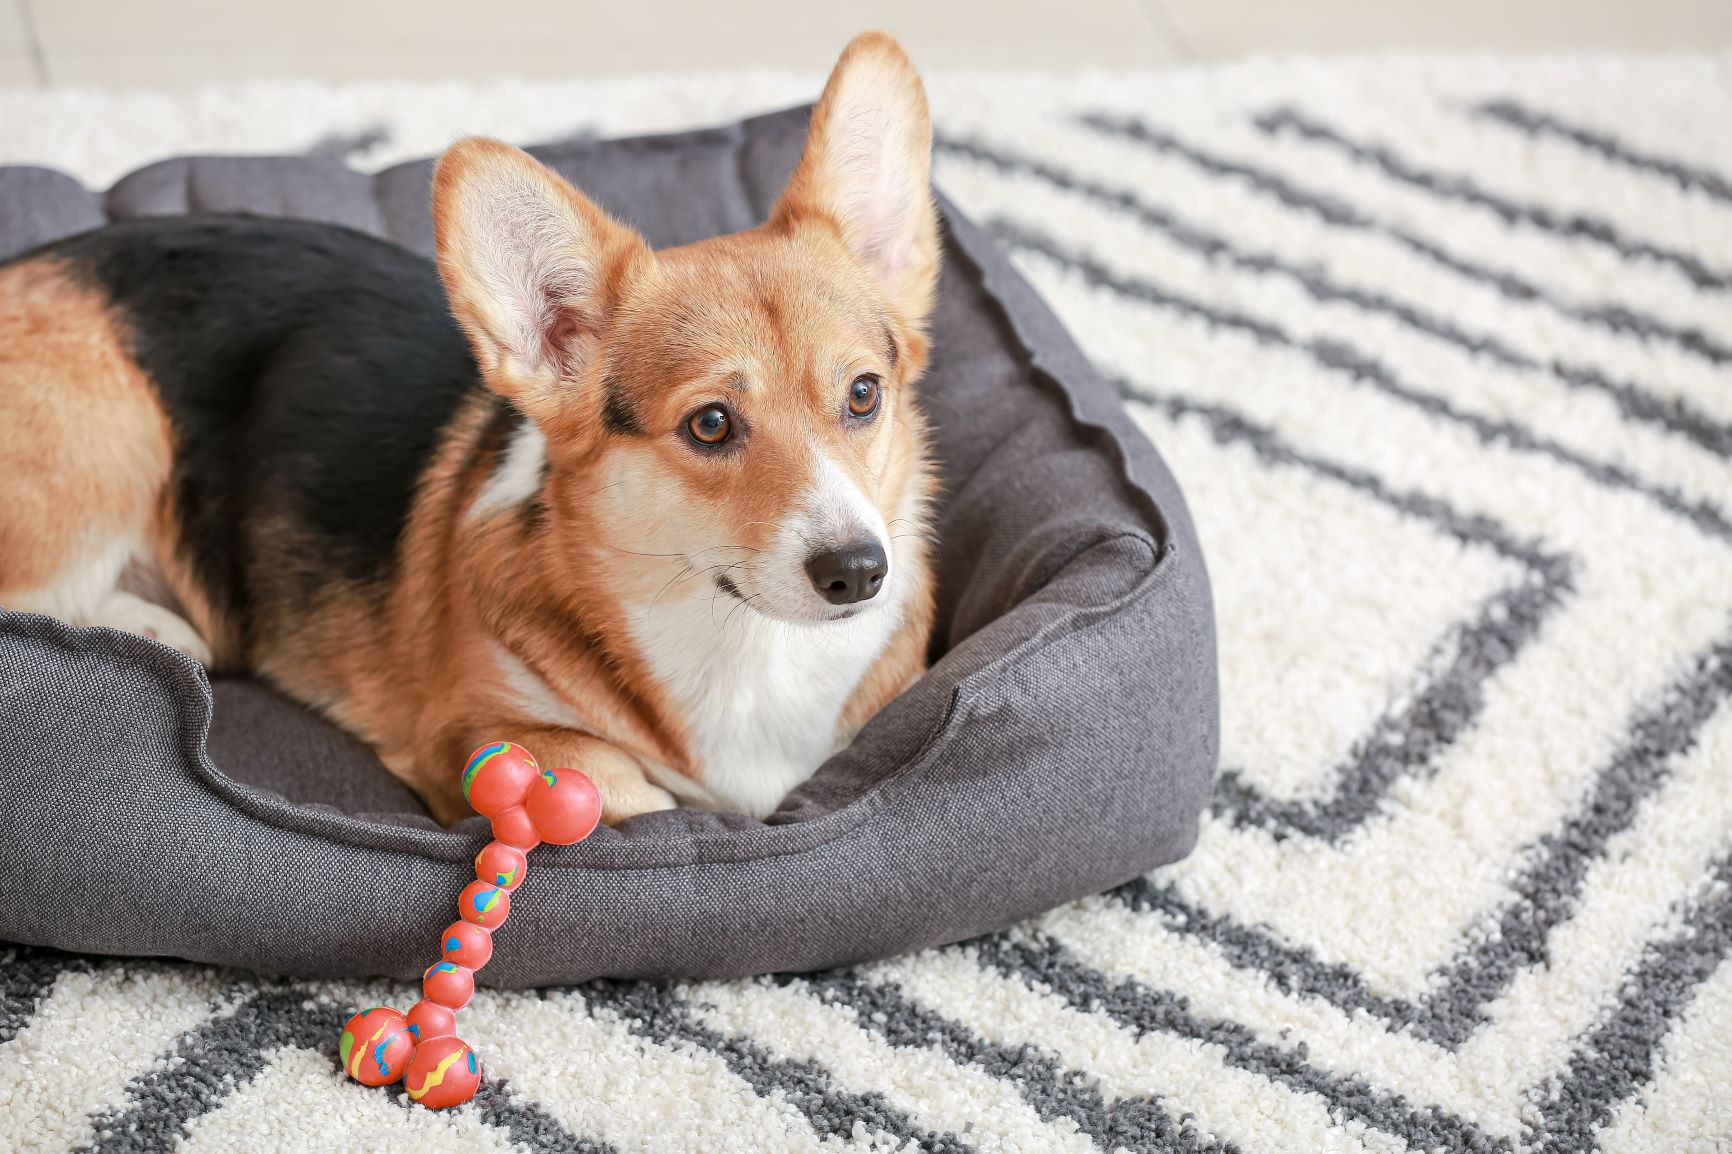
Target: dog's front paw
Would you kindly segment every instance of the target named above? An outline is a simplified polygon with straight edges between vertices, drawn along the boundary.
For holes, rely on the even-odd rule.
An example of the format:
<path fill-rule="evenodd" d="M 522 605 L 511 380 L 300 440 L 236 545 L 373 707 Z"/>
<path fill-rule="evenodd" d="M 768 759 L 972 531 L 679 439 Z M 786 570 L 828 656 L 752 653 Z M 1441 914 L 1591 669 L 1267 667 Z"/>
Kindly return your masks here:
<path fill-rule="evenodd" d="M 490 722 L 497 731 L 517 733 L 512 739 L 531 752 L 539 764 L 552 768 L 563 767 L 577 770 L 588 776 L 598 791 L 602 804 L 602 822 L 611 826 L 641 814 L 676 808 L 677 803 L 673 795 L 652 783 L 646 775 L 643 765 L 631 754 L 603 739 L 570 730 L 518 727 Z M 434 813 L 443 818 L 436 806 Z"/>
<path fill-rule="evenodd" d="M 602 822 L 612 827 L 628 819 L 642 814 L 676 808 L 677 803 L 672 794 L 639 776 L 634 782 L 625 774 L 604 774 L 599 777 L 592 777 L 600 793 L 602 804 Z"/>

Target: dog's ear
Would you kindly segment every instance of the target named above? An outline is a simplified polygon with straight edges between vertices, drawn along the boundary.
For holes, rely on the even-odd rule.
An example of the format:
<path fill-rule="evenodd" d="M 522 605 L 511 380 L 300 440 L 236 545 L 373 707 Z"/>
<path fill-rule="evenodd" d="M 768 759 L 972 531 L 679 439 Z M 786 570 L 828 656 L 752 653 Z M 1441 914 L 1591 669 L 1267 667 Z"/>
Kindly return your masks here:
<path fill-rule="evenodd" d="M 640 235 L 610 217 L 560 177 L 519 149 L 485 138 L 465 138 L 441 156 L 433 180 L 433 210 L 438 264 L 454 313 L 468 335 L 487 383 L 540 421 L 557 411 L 592 362 L 625 280 L 653 259 Z"/>
<path fill-rule="evenodd" d="M 908 325 L 921 330 L 932 310 L 940 258 L 937 213 L 930 187 L 931 128 L 923 81 L 898 43 L 885 33 L 869 32 L 856 37 L 844 50 L 813 113 L 804 153 L 771 218 L 773 226 L 798 227 L 816 219 L 835 227 L 845 245 L 877 277 L 891 303 Z"/>

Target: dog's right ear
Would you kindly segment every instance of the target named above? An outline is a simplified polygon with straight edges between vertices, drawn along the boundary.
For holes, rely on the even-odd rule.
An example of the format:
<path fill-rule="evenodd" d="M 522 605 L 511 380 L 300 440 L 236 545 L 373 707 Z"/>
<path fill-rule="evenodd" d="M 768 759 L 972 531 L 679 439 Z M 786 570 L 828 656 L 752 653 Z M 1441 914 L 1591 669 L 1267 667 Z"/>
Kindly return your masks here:
<path fill-rule="evenodd" d="M 433 180 L 434 229 L 439 268 L 455 315 L 467 333 L 487 383 L 539 422 L 549 420 L 571 398 L 591 364 L 625 281 L 654 258 L 639 234 L 615 221 L 573 187 L 523 151 L 494 140 L 473 137 L 460 140 L 440 158 Z"/>
<path fill-rule="evenodd" d="M 785 228 L 813 221 L 825 221 L 864 267 L 878 280 L 890 304 L 911 330 L 924 331 L 934 304 L 941 256 L 938 215 L 929 180 L 932 141 L 930 117 L 922 79 L 901 46 L 885 33 L 869 32 L 858 35 L 843 51 L 814 110 L 803 154 L 770 219 Z"/>

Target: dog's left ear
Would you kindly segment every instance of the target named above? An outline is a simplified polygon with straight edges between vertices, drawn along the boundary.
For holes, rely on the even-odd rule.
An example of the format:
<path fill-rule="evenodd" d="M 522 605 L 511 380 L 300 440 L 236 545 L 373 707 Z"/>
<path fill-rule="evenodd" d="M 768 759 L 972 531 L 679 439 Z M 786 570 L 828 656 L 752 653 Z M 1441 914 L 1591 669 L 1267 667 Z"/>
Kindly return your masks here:
<path fill-rule="evenodd" d="M 933 308 L 940 257 L 937 213 L 930 187 L 931 125 L 922 79 L 899 44 L 885 33 L 869 32 L 856 37 L 844 50 L 815 109 L 802 157 L 771 218 L 772 226 L 795 227 L 819 219 L 834 227 L 849 250 L 875 275 L 902 320 L 915 331 L 922 330 Z"/>

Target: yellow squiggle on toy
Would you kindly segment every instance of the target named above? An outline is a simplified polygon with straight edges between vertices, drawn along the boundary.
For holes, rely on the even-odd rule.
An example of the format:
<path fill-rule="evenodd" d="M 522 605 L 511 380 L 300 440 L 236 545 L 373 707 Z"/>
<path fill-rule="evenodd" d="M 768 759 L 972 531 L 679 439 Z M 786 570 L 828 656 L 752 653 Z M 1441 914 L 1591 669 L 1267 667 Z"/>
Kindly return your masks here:
<path fill-rule="evenodd" d="M 445 1057 L 425 1079 L 419 1089 L 407 1087 L 407 1093 L 412 1100 L 418 1101 L 434 1088 L 441 1084 L 452 1065 L 469 1054 L 468 1049 L 457 1049 Z"/>
<path fill-rule="evenodd" d="M 358 1079 L 361 1062 L 368 1051 L 389 1029 L 390 1023 L 386 1022 L 378 1027 L 367 1040 L 364 1045 L 355 1047 L 351 1052 L 352 1060 L 348 1069 L 350 1076 Z"/>

